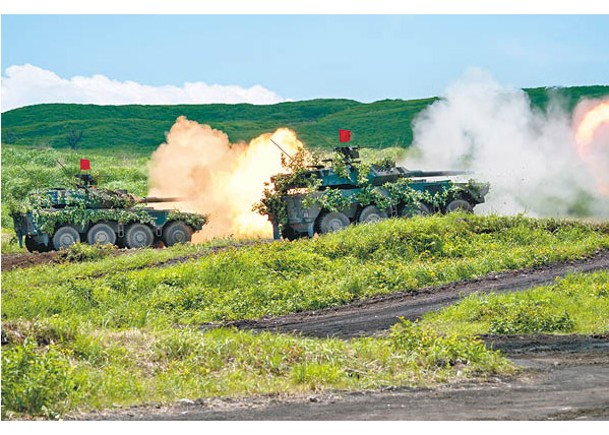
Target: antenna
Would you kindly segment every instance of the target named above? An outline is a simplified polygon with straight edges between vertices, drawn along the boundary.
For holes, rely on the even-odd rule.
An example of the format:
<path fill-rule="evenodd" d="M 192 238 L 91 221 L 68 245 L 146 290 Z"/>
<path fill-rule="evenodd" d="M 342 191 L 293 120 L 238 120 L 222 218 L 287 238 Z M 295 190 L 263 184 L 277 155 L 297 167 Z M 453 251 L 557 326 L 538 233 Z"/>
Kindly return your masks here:
<path fill-rule="evenodd" d="M 291 160 L 293 160 L 293 157 L 289 154 L 278 144 L 272 139 L 269 140 L 274 144 L 274 145 L 278 147 L 280 151 L 284 154 Z"/>

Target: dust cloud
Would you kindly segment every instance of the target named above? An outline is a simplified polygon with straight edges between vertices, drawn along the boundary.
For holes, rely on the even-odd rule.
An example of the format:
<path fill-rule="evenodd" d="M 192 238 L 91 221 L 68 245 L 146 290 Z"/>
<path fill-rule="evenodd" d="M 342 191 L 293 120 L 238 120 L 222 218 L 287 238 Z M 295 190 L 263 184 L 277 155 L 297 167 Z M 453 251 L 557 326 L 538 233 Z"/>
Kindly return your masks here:
<path fill-rule="evenodd" d="M 414 146 L 421 157 L 401 163 L 405 167 L 428 169 L 462 169 L 472 172 L 468 177 L 490 182 L 492 186 L 485 203 L 476 208 L 477 212 L 507 214 L 523 213 L 530 216 L 576 216 L 609 217 L 609 201 L 605 195 L 609 193 L 607 176 L 609 168 L 609 135 L 606 130 L 609 120 L 602 111 L 594 122 L 589 121 L 590 129 L 585 146 L 576 141 L 576 133 L 587 114 L 603 102 L 581 101 L 572 117 L 565 108 L 566 104 L 555 95 L 551 96 L 546 111 L 532 108 L 528 96 L 524 91 L 503 86 L 482 70 L 470 70 L 456 83 L 448 88 L 444 97 L 434 103 L 418 116 L 413 124 Z"/>
<path fill-rule="evenodd" d="M 271 176 L 282 171 L 281 151 L 271 142 L 271 138 L 290 154 L 294 154 L 302 145 L 293 131 L 285 128 L 259 136 L 248 143 L 230 143 L 228 136 L 223 132 L 180 116 L 171 128 L 164 143 L 153 153 L 149 169 L 149 196 L 166 197 L 178 197 L 184 200 L 171 205 L 181 210 L 208 214 L 209 220 L 201 232 L 195 234 L 195 241 L 218 237 L 272 237 L 272 226 L 266 217 L 252 211 L 252 206 L 262 198 L 264 183 L 269 181 Z M 165 209 L 168 204 L 162 204 Z"/>

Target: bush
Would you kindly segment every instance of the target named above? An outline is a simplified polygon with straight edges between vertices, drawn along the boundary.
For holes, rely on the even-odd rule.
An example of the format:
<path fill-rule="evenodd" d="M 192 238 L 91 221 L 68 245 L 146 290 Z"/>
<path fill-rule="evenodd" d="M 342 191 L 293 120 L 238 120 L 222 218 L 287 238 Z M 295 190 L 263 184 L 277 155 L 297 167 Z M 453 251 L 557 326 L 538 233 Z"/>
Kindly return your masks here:
<path fill-rule="evenodd" d="M 566 311 L 558 311 L 545 301 L 520 301 L 505 307 L 501 314 L 491 320 L 489 328 L 489 334 L 543 333 L 558 332 L 571 332 L 574 328 L 574 322 L 570 316 Z"/>
<path fill-rule="evenodd" d="M 487 350 L 483 342 L 476 338 L 451 334 L 441 335 L 429 326 L 416 322 L 412 322 L 403 319 L 391 328 L 390 338 L 395 351 L 405 353 L 411 361 L 429 370 L 440 367 L 454 366 L 460 364 L 467 366 L 473 364 L 485 364 L 492 367 L 500 363 L 498 353 Z"/>
<path fill-rule="evenodd" d="M 2 416 L 4 417 L 7 410 L 35 415 L 43 415 L 49 418 L 54 418 L 62 411 L 69 408 L 69 396 L 79 387 L 72 375 L 72 369 L 66 356 L 56 350 L 55 346 L 50 346 L 44 349 L 38 349 L 33 339 L 26 339 L 22 345 L 7 348 L 2 350 Z"/>
<path fill-rule="evenodd" d="M 99 260 L 112 254 L 113 250 L 115 250 L 115 246 L 107 244 L 103 245 L 98 244 L 92 245 L 81 243 L 76 243 L 65 249 L 61 249 L 58 254 L 55 261 L 59 263 L 67 263 Z"/>

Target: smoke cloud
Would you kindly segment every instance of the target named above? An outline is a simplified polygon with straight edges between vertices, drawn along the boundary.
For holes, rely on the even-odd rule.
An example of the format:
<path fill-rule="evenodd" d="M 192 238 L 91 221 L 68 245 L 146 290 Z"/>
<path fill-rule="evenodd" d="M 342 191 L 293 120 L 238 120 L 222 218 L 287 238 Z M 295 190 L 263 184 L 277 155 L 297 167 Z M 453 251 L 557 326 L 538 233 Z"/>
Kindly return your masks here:
<path fill-rule="evenodd" d="M 424 169 L 463 169 L 471 171 L 470 177 L 490 182 L 492 186 L 485 203 L 476 208 L 476 212 L 504 214 L 524 213 L 530 216 L 609 216 L 609 202 L 599 187 L 599 174 L 607 174 L 609 167 L 607 156 L 609 146 L 608 135 L 597 133 L 582 154 L 575 141 L 575 130 L 579 121 L 595 102 L 580 103 L 573 119 L 559 99 L 553 98 L 544 112 L 533 108 L 525 91 L 501 86 L 488 73 L 473 69 L 447 90 L 444 98 L 434 103 L 418 116 L 413 125 L 415 147 L 422 157 L 416 161 L 403 162 L 404 166 L 416 165 Z M 603 161 L 590 156 L 592 152 L 605 156 Z"/>
<path fill-rule="evenodd" d="M 140 104 L 189 104 L 230 103 L 273 104 L 286 100 L 275 93 L 259 85 L 243 88 L 238 86 L 210 85 L 203 82 L 185 83 L 181 86 L 150 86 L 131 81 L 118 81 L 99 74 L 87 77 L 77 76 L 68 79 L 60 77 L 56 73 L 31 65 L 14 65 L 6 68 L 6 76 L 1 77 L 2 112 L 27 105 L 46 103 L 81 103 L 109 105 Z"/>
<path fill-rule="evenodd" d="M 252 206 L 262 198 L 265 185 L 272 175 L 282 172 L 281 151 L 272 143 L 271 138 L 292 156 L 302 145 L 293 131 L 285 128 L 259 136 L 248 143 L 231 144 L 227 134 L 181 116 L 172 127 L 165 142 L 152 155 L 149 173 L 149 196 L 178 197 L 186 199 L 174 205 L 181 210 L 209 214 L 209 222 L 196 237 L 200 240 L 215 237 L 272 237 L 272 226 L 266 217 L 252 211 Z"/>

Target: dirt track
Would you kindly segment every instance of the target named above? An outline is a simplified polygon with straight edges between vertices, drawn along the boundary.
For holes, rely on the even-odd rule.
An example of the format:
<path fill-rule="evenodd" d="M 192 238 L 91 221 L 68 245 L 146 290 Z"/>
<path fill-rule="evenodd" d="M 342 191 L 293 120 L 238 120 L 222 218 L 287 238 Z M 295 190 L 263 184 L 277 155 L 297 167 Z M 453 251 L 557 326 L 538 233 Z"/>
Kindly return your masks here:
<path fill-rule="evenodd" d="M 45 264 L 54 262 L 57 256 L 57 252 L 48 252 L 44 253 L 37 253 L 33 254 L 29 253 L 9 254 L 1 254 L 1 267 L 2 271 L 9 271 L 16 268 L 25 268 L 35 266 L 41 264 Z"/>
<path fill-rule="evenodd" d="M 489 379 L 485 382 L 455 383 L 432 389 L 414 389 L 400 388 L 381 391 L 353 392 L 337 392 L 296 396 L 257 396 L 240 399 L 184 399 L 169 407 L 155 406 L 135 407 L 123 410 L 65 416 L 68 419 L 103 420 L 609 420 L 609 334 L 601 336 L 557 336 L 551 335 L 483 337 L 488 346 L 501 351 L 522 369 L 516 376 Z M 513 271 L 490 275 L 479 279 L 423 289 L 415 293 L 404 293 L 381 297 L 333 309 L 297 314 L 253 322 L 237 322 L 232 325 L 244 328 L 300 333 L 304 335 L 349 337 L 357 335 L 382 333 L 401 316 L 412 319 L 445 306 L 474 291 L 487 292 L 517 291 L 552 281 L 571 272 L 587 272 L 609 268 L 609 252 L 603 251 L 589 259 L 555 264 L 536 269 Z"/>

